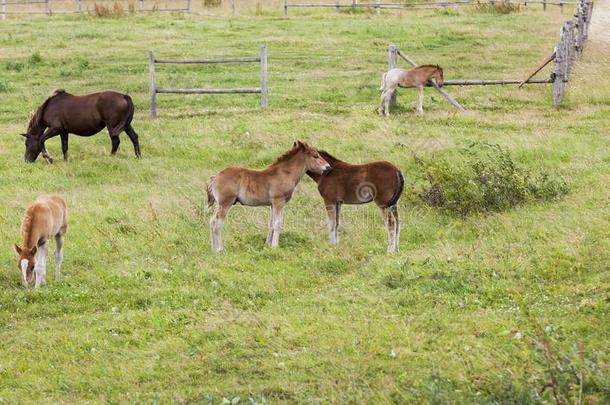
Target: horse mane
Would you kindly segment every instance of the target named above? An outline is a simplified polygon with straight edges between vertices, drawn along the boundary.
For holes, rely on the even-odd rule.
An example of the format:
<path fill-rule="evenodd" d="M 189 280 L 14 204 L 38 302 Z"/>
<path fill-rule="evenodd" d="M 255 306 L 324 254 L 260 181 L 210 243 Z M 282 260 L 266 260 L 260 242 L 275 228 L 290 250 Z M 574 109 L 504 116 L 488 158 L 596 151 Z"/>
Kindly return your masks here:
<path fill-rule="evenodd" d="M 434 68 L 442 71 L 442 69 L 439 65 L 435 64 L 426 64 L 422 65 L 419 65 L 413 69 L 416 70 L 424 68 Z"/>
<path fill-rule="evenodd" d="M 295 155 L 302 150 L 303 150 L 303 144 L 299 145 L 293 146 L 293 148 L 286 152 L 282 155 L 277 158 L 272 164 L 273 165 L 286 161 L 290 159 Z"/>
<path fill-rule="evenodd" d="M 338 162 L 343 162 L 343 161 L 335 157 L 326 151 L 324 150 L 319 150 L 319 154 L 329 163 Z M 331 160 L 332 162 L 328 161 Z"/>
<path fill-rule="evenodd" d="M 31 128 L 39 124 L 42 118 L 45 109 L 52 98 L 59 94 L 67 93 L 64 89 L 55 89 L 44 101 L 37 109 L 32 116 L 28 125 L 28 135 Z"/>
<path fill-rule="evenodd" d="M 31 240 L 33 224 L 33 217 L 34 219 L 33 210 L 33 206 L 30 206 L 26 211 L 22 224 L 22 232 L 24 240 L 24 244 L 23 249 L 30 249 L 32 248 L 31 244 Z"/>

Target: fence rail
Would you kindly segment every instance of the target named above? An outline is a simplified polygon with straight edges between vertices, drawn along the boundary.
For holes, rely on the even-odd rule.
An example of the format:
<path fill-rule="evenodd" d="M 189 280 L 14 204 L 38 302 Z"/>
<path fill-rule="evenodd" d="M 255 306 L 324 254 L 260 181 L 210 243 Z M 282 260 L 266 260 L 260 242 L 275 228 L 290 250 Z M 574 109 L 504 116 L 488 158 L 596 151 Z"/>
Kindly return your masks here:
<path fill-rule="evenodd" d="M 150 99 L 150 116 L 153 118 L 157 116 L 156 99 L 156 95 L 160 93 L 167 94 L 261 94 L 260 105 L 264 108 L 268 106 L 268 62 L 267 49 L 266 45 L 262 45 L 260 49 L 260 56 L 256 57 L 205 58 L 195 59 L 155 58 L 154 51 L 151 50 L 149 54 L 149 73 L 150 77 L 149 81 Z M 195 89 L 173 88 L 158 88 L 155 79 L 155 63 L 187 64 L 194 63 L 200 64 L 223 63 L 251 63 L 253 62 L 260 62 L 260 87 L 252 88 L 218 89 Z"/>
<path fill-rule="evenodd" d="M 0 20 L 5 20 L 10 15 L 38 15 L 69 14 L 82 14 L 89 11 L 86 6 L 88 2 L 95 4 L 95 0 L 74 0 L 74 10 L 64 8 L 53 9 L 53 3 L 62 5 L 63 6 L 72 2 L 61 0 L 30 0 L 21 2 L 6 0 L 0 0 Z M 157 4 L 149 0 L 137 0 L 138 7 L 132 11 L 137 13 L 154 12 L 181 12 L 192 13 L 192 0 L 184 0 L 186 6 L 175 8 L 158 8 L 154 5 L 150 8 L 145 8 L 145 2 Z M 30 5 L 44 5 L 44 10 L 19 10 L 18 7 L 24 7 Z M 13 10 L 9 10 L 7 6 L 12 6 Z M 104 0 L 99 3 L 104 5 Z"/>
<path fill-rule="evenodd" d="M 481 80 L 475 79 L 445 80 L 443 84 L 447 86 L 456 85 L 462 86 L 477 85 L 497 85 L 518 84 L 520 88 L 525 84 L 553 84 L 553 94 L 552 101 L 554 106 L 559 106 L 564 98 L 565 87 L 569 80 L 569 76 L 574 63 L 582 53 L 588 33 L 593 4 L 590 0 L 579 0 L 574 20 L 570 20 L 564 23 L 560 30 L 560 38 L 552 54 L 524 80 Z M 388 69 L 396 68 L 399 56 L 412 66 L 418 66 L 413 60 L 393 44 L 388 46 Z M 555 61 L 555 65 L 548 79 L 531 79 L 551 61 Z M 456 100 L 430 80 L 426 85 L 434 87 L 458 110 L 464 109 Z M 390 99 L 390 106 L 396 105 L 396 91 Z"/>
<path fill-rule="evenodd" d="M 379 0 L 373 3 L 358 3 L 354 0 L 350 4 L 342 3 L 338 0 L 333 4 L 329 3 L 289 3 L 289 0 L 284 0 L 284 14 L 287 15 L 289 8 L 334 8 L 338 13 L 343 8 L 349 8 L 354 9 L 361 8 L 374 9 L 377 15 L 383 9 L 430 9 L 465 6 L 475 6 L 485 4 L 493 5 L 501 3 L 521 5 L 538 4 L 542 5 L 545 11 L 548 5 L 560 7 L 562 12 L 565 5 L 578 5 L 579 1 L 571 1 L 523 0 L 502 0 L 472 1 L 468 0 L 464 1 L 415 2 L 403 3 L 383 3 Z"/>

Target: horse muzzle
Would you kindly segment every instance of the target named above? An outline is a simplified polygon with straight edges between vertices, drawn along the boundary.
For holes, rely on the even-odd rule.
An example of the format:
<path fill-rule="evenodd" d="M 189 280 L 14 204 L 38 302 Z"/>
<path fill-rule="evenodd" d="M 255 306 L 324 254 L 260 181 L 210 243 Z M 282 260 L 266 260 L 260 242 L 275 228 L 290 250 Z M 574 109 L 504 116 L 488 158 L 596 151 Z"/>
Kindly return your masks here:
<path fill-rule="evenodd" d="M 327 166 L 323 169 L 322 174 L 326 175 L 327 174 L 331 172 L 332 170 L 332 166 L 329 165 Z"/>

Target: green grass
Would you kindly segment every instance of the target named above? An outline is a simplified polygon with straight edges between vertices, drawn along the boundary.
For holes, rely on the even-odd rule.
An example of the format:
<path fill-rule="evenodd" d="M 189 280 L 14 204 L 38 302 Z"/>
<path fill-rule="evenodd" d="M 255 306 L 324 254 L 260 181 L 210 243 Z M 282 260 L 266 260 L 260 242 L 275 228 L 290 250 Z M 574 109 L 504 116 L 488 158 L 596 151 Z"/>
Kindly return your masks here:
<path fill-rule="evenodd" d="M 0 25 L 0 361 L 0 403 L 164 402 L 220 403 L 223 399 L 275 403 L 554 403 L 552 388 L 543 389 L 553 376 L 560 396 L 571 402 L 606 403 L 610 400 L 608 360 L 610 230 L 610 87 L 605 44 L 591 41 L 570 83 L 563 107 L 550 108 L 550 86 L 447 88 L 470 111 L 459 115 L 431 89 L 426 89 L 424 117 L 415 116 L 415 91 L 401 89 L 395 114 L 387 120 L 375 115 L 381 71 L 386 68 L 387 44 L 393 42 L 420 63 L 437 63 L 445 68 L 445 79 L 522 78 L 552 51 L 563 16 L 530 10 L 508 15 L 419 12 L 373 16 L 296 11 L 284 19 L 277 10 L 255 17 L 218 18 L 159 15 L 113 19 L 66 17 L 5 20 Z M 311 180 L 304 177 L 288 207 L 279 250 L 264 247 L 268 209 L 234 207 L 224 225 L 225 254 L 211 255 L 204 196 L 207 177 L 228 165 L 264 167 L 299 138 L 354 163 L 386 158 L 402 168 L 407 182 L 405 193 L 413 193 L 421 174 L 412 154 L 433 158 L 435 153 L 453 153 L 474 141 L 501 144 L 526 170 L 551 172 L 566 179 L 571 193 L 557 201 L 530 203 L 497 213 L 458 217 L 427 207 L 411 197 L 401 200 L 402 231 L 400 253 L 389 257 L 380 215 L 374 206 L 344 207 L 340 247 L 332 249 L 327 242 L 324 207 Z M 125 135 L 117 157 L 109 157 L 110 143 L 106 132 L 92 138 L 70 137 L 70 163 L 61 162 L 58 137 L 46 143 L 57 163 L 24 164 L 22 137 L 30 114 L 56 86 L 78 94 L 110 88 L 131 93 L 137 109 L 133 125 L 140 135 L 144 158 L 138 162 Z M 269 47 L 270 107 L 260 111 L 257 96 L 158 96 L 158 120 L 148 119 L 148 50 L 154 49 L 158 57 L 254 56 L 263 42 Z M 18 242 L 21 217 L 28 204 L 45 191 L 64 194 L 70 211 L 62 281 L 32 292 L 22 289 L 11 244 Z M 258 66 L 253 65 L 157 66 L 159 86 L 202 87 L 258 86 Z"/>

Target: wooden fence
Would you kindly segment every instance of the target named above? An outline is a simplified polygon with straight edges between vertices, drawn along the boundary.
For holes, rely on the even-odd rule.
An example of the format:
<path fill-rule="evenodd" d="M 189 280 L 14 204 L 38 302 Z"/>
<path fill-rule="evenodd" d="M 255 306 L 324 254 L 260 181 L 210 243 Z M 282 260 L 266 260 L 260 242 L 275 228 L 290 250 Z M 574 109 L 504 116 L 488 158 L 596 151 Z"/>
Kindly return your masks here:
<path fill-rule="evenodd" d="M 88 4 L 96 4 L 108 7 L 112 10 L 115 3 L 102 0 L 74 0 L 74 10 L 61 6 L 72 3 L 64 0 L 28 0 L 24 1 L 6 0 L 0 0 L 0 20 L 5 20 L 8 15 L 32 15 L 77 14 L 82 14 L 89 11 Z M 180 0 L 177 2 L 185 5 L 174 8 L 159 8 L 156 1 L 152 0 L 138 0 L 133 2 L 134 6 L 137 5 L 132 11 L 138 13 L 153 12 L 179 12 L 192 13 L 193 4 L 191 0 Z M 129 3 L 118 1 L 116 3 L 122 6 L 126 5 L 123 12 L 128 13 L 132 12 L 129 8 Z M 39 8 L 38 10 L 22 9 L 32 5 Z M 152 6 L 147 5 L 152 4 Z"/>
<path fill-rule="evenodd" d="M 284 14 L 287 15 L 289 8 L 334 8 L 338 14 L 342 8 L 349 8 L 353 9 L 364 8 L 374 10 L 379 15 L 382 9 L 431 9 L 466 6 L 475 6 L 485 4 L 493 5 L 497 3 L 503 3 L 527 6 L 531 4 L 540 4 L 546 12 L 547 6 L 559 6 L 562 12 L 565 5 L 577 5 L 578 1 L 568 1 L 560 0 L 556 1 L 540 0 L 496 0 L 479 1 L 463 0 L 430 2 L 432 1 L 422 2 L 394 3 L 382 3 L 381 0 L 375 0 L 375 2 L 358 3 L 357 0 L 352 0 L 351 3 L 342 3 L 338 0 L 333 3 L 301 3 L 291 4 L 288 0 L 284 0 Z"/>
<path fill-rule="evenodd" d="M 262 45 L 260 49 L 260 56 L 254 57 L 238 57 L 224 58 L 202 59 L 156 59 L 152 49 L 149 54 L 150 88 L 150 116 L 153 118 L 157 116 L 156 109 L 156 95 L 160 93 L 189 94 L 261 94 L 260 105 L 264 108 L 268 106 L 268 88 L 267 49 L 266 45 Z M 260 87 L 256 88 L 216 89 L 191 89 L 169 88 L 158 88 L 155 79 L 155 63 L 195 63 L 199 64 L 218 63 L 243 63 L 245 62 L 260 62 Z"/>
<path fill-rule="evenodd" d="M 552 54 L 524 80 L 445 80 L 443 85 L 448 86 L 457 85 L 461 86 L 472 85 L 495 85 L 518 84 L 520 88 L 525 84 L 553 84 L 553 96 L 552 101 L 554 106 L 559 106 L 563 98 L 565 88 L 574 63 L 582 53 L 588 33 L 593 4 L 590 0 L 579 0 L 574 20 L 570 20 L 564 23 L 560 30 L 560 38 Z M 413 60 L 394 45 L 390 44 L 388 48 L 388 69 L 396 68 L 399 56 L 412 66 L 418 66 Z M 531 79 L 551 61 L 555 61 L 555 66 L 548 79 Z M 433 86 L 457 109 L 461 111 L 463 107 L 450 95 L 430 80 L 426 86 Z M 392 96 L 390 104 L 396 105 L 396 91 Z"/>

